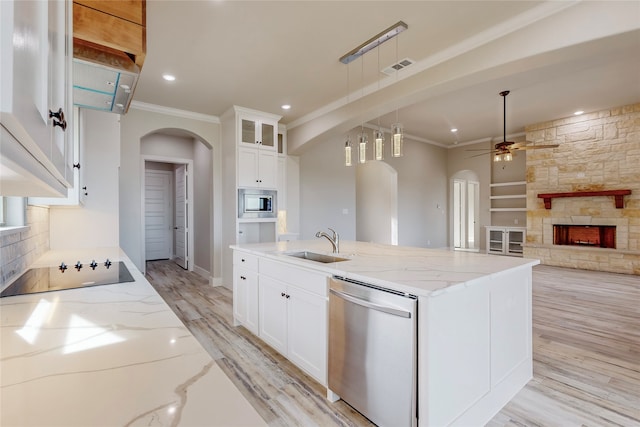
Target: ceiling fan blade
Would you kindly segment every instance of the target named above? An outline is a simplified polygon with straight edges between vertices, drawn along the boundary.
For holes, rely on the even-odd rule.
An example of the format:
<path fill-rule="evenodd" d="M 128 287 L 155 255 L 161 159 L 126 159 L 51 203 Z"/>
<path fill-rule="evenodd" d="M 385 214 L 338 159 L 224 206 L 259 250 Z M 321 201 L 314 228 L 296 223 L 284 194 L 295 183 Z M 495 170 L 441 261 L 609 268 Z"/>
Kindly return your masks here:
<path fill-rule="evenodd" d="M 467 149 L 464 151 L 485 151 L 489 152 L 490 151 L 494 151 L 494 149 L 484 148 L 480 149 Z"/>
<path fill-rule="evenodd" d="M 560 146 L 557 144 L 550 144 L 548 145 L 538 145 L 528 146 L 512 147 L 513 149 L 520 150 L 540 149 L 547 148 L 556 148 Z"/>

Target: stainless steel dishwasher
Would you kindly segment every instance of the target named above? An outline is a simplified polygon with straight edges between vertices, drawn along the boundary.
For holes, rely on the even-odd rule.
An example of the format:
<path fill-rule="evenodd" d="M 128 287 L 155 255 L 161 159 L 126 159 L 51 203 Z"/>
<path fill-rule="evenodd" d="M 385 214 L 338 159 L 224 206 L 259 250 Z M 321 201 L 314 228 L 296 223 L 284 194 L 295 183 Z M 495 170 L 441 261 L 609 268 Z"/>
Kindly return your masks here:
<path fill-rule="evenodd" d="M 417 298 L 418 297 L 335 276 L 330 280 L 330 289 L 328 385 L 330 390 L 378 426 L 417 426 Z"/>

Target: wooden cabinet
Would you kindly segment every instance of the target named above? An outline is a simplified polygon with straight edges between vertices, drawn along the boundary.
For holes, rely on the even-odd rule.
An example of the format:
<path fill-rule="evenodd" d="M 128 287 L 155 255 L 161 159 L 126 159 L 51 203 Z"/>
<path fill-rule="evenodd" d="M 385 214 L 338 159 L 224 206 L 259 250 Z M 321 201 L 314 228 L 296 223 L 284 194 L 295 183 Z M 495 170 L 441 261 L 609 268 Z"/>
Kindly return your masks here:
<path fill-rule="evenodd" d="M 233 307 L 234 325 L 242 325 L 255 334 L 259 334 L 258 281 L 258 261 L 257 257 L 246 253 L 234 252 L 234 259 L 233 298 Z"/>
<path fill-rule="evenodd" d="M 278 169 L 277 156 L 275 152 L 271 150 L 264 150 L 261 148 L 250 148 L 240 147 L 238 150 L 238 187 L 245 187 L 270 188 L 277 188 L 277 179 Z"/>
<path fill-rule="evenodd" d="M 487 226 L 487 239 L 486 243 L 487 253 L 491 254 L 495 254 L 515 256 L 523 256 L 523 246 L 526 240 L 526 229 L 523 227 L 505 227 Z"/>
<path fill-rule="evenodd" d="M 7 1 L 0 2 L 2 21 L 0 33 L 2 50 L 1 78 L 0 122 L 2 126 L 2 166 L 12 179 L 5 179 L 5 172 L 2 173 L 3 194 L 23 196 L 57 196 L 64 195 L 73 182 L 73 156 L 71 132 L 72 119 L 71 108 L 71 59 L 71 3 L 63 1 Z M 25 42 L 15 43 L 17 37 Z"/>

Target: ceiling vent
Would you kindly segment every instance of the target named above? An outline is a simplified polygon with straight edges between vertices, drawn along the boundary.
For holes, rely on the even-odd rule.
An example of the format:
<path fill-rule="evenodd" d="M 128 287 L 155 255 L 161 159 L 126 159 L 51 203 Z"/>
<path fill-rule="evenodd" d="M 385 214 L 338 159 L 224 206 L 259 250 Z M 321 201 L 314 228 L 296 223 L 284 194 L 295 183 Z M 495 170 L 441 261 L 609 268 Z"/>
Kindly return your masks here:
<path fill-rule="evenodd" d="M 395 74 L 395 72 L 405 68 L 415 63 L 415 61 L 409 58 L 404 58 L 398 62 L 391 65 L 383 69 L 382 72 L 387 75 L 391 75 Z"/>

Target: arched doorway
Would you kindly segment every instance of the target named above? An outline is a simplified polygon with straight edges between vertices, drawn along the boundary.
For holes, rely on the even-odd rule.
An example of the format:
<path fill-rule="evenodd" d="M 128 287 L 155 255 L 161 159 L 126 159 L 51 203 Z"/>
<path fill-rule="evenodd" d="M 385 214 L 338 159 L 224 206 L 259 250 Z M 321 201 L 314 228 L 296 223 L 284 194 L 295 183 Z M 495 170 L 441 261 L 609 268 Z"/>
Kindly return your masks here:
<path fill-rule="evenodd" d="M 397 171 L 385 162 L 369 162 L 357 165 L 356 176 L 356 240 L 370 242 L 398 245 L 398 204 Z"/>

